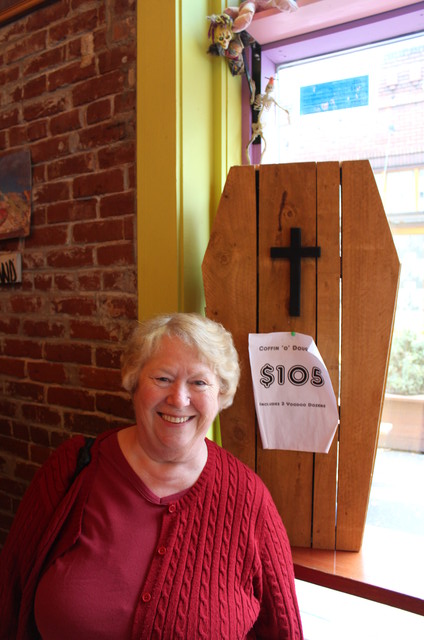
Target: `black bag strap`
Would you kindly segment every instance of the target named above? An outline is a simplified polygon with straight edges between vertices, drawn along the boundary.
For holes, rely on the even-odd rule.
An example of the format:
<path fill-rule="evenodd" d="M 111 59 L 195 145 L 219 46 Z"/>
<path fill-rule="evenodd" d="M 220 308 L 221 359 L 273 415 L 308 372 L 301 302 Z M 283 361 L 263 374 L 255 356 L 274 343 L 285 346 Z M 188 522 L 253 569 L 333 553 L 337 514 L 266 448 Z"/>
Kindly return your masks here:
<path fill-rule="evenodd" d="M 96 439 L 92 437 L 85 437 L 85 443 L 80 449 L 78 453 L 77 462 L 74 477 L 73 482 L 79 474 L 91 461 L 91 454 L 90 450 Z"/>

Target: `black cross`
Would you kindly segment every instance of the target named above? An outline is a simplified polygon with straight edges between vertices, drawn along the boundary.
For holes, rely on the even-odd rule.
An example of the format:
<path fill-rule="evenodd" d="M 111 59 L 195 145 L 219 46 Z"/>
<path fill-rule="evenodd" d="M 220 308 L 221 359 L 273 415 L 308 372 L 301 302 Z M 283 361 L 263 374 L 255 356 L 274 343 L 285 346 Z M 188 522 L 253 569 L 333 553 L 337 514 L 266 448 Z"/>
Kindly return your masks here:
<path fill-rule="evenodd" d="M 290 316 L 300 316 L 300 302 L 301 280 L 301 258 L 306 257 L 321 257 L 321 247 L 301 247 L 301 228 L 291 228 L 291 240 L 290 247 L 271 247 L 270 252 L 271 259 L 278 258 L 288 258 L 290 261 L 290 303 L 289 312 Z"/>

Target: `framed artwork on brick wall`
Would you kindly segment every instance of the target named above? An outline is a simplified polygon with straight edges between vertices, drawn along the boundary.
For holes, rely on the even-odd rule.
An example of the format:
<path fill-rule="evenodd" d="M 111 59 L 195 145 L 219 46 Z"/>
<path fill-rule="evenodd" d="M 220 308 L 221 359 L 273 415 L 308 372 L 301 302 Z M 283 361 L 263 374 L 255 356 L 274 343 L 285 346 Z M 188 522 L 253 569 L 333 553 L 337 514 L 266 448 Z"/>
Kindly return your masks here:
<path fill-rule="evenodd" d="M 21 237 L 28 236 L 30 232 L 31 202 L 31 161 L 29 151 L 19 151 L 0 157 L 0 239 Z"/>
<path fill-rule="evenodd" d="M 0 24 L 6 21 L 23 13 L 37 5 L 42 4 L 46 0 L 0 0 Z"/>

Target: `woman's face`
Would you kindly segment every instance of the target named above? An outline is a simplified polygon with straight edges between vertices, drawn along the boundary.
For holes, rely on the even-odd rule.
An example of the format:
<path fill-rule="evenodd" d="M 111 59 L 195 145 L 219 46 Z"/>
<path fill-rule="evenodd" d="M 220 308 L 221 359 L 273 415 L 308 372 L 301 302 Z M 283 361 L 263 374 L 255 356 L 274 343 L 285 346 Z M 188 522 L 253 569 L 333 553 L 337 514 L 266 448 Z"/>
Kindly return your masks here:
<path fill-rule="evenodd" d="M 196 350 L 187 345 L 177 338 L 163 337 L 158 349 L 141 370 L 134 398 L 138 440 L 147 455 L 157 461 L 183 461 L 201 454 L 204 450 L 204 438 L 219 410 L 219 383 L 217 377 L 209 367 L 200 360 Z"/>

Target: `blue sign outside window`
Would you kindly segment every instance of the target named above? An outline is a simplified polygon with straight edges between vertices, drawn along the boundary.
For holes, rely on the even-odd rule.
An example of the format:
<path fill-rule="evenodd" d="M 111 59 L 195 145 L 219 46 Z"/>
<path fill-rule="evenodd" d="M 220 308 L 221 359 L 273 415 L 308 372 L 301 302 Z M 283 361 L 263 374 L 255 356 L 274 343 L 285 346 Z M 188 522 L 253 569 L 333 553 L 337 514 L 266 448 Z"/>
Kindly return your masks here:
<path fill-rule="evenodd" d="M 300 90 L 300 114 L 302 115 L 363 106 L 367 106 L 369 102 L 369 77 L 368 75 L 345 79 L 302 87 Z"/>

